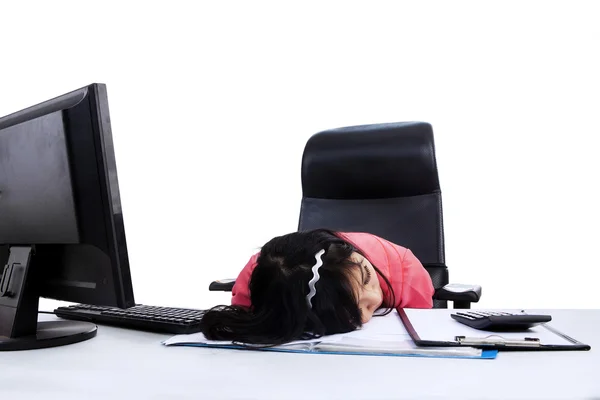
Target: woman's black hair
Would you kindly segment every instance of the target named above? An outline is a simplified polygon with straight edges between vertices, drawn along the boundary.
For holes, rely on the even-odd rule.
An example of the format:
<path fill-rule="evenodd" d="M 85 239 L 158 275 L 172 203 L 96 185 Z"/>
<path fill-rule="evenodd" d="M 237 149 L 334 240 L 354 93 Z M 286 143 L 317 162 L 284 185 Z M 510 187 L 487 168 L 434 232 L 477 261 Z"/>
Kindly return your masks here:
<path fill-rule="evenodd" d="M 247 344 L 276 346 L 290 341 L 352 331 L 362 326 L 358 301 L 352 281 L 352 268 L 361 267 L 351 259 L 352 252 L 356 252 L 364 256 L 360 250 L 331 231 L 323 229 L 291 233 L 273 238 L 262 247 L 249 284 L 251 307 L 231 306 L 218 306 L 206 311 L 201 323 L 202 332 L 209 340 L 224 340 Z M 322 257 L 323 265 L 319 270 L 320 278 L 316 285 L 316 294 L 312 300 L 312 309 L 307 305 L 306 296 L 309 292 L 308 282 L 313 277 L 312 268 L 316 261 L 315 254 L 324 249 L 325 253 Z M 386 283 L 389 290 L 389 298 L 383 300 L 390 307 L 395 304 L 395 295 L 389 280 L 374 266 L 376 271 Z M 387 308 L 385 313 L 389 313 L 392 308 Z"/>

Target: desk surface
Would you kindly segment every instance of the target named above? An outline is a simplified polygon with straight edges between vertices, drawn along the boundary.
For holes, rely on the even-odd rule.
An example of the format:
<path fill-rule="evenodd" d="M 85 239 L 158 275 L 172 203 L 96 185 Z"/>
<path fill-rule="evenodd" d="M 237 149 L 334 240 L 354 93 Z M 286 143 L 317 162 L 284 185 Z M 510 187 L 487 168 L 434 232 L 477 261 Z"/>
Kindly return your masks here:
<path fill-rule="evenodd" d="M 162 399 L 188 398 L 225 399 L 255 398 L 260 399 L 385 399 L 396 398 L 559 399 L 600 398 L 600 310 L 537 310 L 553 315 L 554 327 L 593 347 L 588 352 L 501 352 L 496 360 L 429 359 L 423 358 L 298 354 L 163 346 L 160 342 L 169 336 L 100 326 L 97 337 L 82 343 L 57 348 L 29 351 L 0 353 L 0 399 L 117 399 L 121 398 Z M 432 313 L 443 313 L 449 310 L 425 310 Z M 45 320 L 55 318 L 47 315 L 40 318 Z"/>

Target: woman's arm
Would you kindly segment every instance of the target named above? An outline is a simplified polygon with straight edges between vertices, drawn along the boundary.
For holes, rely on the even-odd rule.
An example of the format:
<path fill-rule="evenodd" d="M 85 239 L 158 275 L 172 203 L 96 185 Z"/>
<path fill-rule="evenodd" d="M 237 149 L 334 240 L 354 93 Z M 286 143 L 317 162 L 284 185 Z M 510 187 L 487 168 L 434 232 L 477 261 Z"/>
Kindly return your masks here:
<path fill-rule="evenodd" d="M 435 290 L 430 275 L 410 249 L 405 249 L 402 261 L 402 272 L 403 276 L 402 285 L 402 291 L 400 307 L 411 308 L 433 308 L 433 295 Z"/>
<path fill-rule="evenodd" d="M 258 254 L 253 255 L 238 276 L 234 285 L 232 289 L 232 296 L 231 305 L 240 306 L 249 308 L 251 304 L 249 289 L 249 284 L 253 269 L 256 267 L 258 257 L 260 253 L 256 253 Z"/>

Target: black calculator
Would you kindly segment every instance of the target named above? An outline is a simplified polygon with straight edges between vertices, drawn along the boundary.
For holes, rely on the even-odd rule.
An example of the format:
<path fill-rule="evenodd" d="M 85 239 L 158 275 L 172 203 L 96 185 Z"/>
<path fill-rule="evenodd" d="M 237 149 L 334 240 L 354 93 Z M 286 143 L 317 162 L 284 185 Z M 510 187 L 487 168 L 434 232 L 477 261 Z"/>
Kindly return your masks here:
<path fill-rule="evenodd" d="M 468 311 L 466 312 L 457 312 L 450 315 L 453 319 L 470 327 L 481 330 L 496 331 L 519 331 L 526 330 L 537 325 L 551 321 L 552 317 L 549 315 L 532 315 L 520 313 L 495 312 L 491 311 Z"/>

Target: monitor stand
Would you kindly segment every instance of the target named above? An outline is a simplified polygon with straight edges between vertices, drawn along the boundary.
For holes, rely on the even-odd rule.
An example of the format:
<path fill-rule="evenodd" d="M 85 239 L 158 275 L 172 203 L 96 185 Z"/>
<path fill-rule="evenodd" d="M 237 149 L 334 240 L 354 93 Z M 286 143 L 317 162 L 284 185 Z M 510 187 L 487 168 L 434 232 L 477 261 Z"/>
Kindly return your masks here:
<path fill-rule="evenodd" d="M 96 325 L 87 322 L 69 321 L 50 321 L 38 322 L 39 292 L 41 265 L 35 265 L 35 246 L 11 246 L 8 262 L 0 272 L 0 351 L 37 349 L 60 346 L 79 342 L 95 337 L 97 330 Z"/>

